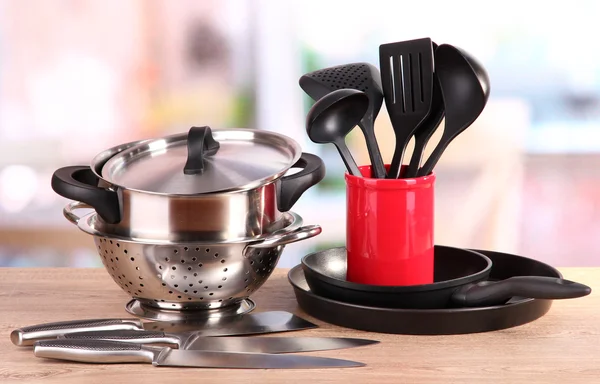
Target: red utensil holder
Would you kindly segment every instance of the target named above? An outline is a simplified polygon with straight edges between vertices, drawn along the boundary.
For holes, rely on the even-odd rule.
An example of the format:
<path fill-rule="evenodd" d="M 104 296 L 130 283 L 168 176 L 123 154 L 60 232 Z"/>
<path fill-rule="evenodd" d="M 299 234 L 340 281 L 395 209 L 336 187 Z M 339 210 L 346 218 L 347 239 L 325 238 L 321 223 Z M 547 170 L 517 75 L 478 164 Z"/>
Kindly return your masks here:
<path fill-rule="evenodd" d="M 371 166 L 359 167 L 364 177 L 358 177 L 345 173 L 347 206 L 346 231 L 347 264 L 347 279 L 352 282 L 375 285 L 390 285 L 399 286 L 434 283 L 434 196 L 435 174 L 417 178 L 401 179 L 379 179 L 371 178 Z"/>

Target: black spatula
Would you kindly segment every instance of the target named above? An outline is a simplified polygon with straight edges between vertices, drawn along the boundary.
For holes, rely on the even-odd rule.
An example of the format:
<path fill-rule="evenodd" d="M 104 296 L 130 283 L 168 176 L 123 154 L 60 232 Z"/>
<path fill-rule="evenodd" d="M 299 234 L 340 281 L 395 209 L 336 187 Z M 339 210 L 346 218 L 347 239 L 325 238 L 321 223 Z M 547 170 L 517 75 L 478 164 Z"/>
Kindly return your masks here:
<path fill-rule="evenodd" d="M 386 105 L 396 137 L 396 143 L 395 150 L 387 178 L 396 178 L 400 177 L 401 166 L 406 146 L 421 123 L 429 114 L 431 105 L 433 88 L 433 47 L 431 38 L 418 39 L 380 45 L 379 50 L 382 86 Z"/>

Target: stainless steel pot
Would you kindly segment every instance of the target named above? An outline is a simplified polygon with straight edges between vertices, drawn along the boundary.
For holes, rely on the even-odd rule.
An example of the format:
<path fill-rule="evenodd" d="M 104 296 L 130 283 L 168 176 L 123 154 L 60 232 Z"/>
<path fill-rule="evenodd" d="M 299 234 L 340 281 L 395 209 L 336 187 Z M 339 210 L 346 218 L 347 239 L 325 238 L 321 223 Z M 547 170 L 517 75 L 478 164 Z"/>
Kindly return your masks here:
<path fill-rule="evenodd" d="M 289 137 L 268 131 L 248 129 L 228 129 L 212 130 L 207 127 L 193 127 L 188 133 L 131 143 L 107 151 L 97 156 L 91 166 L 73 166 L 57 169 L 52 178 L 52 188 L 61 196 L 88 204 L 94 208 L 99 217 L 98 229 L 103 233 L 130 238 L 139 238 L 174 241 L 217 241 L 249 238 L 283 228 L 282 213 L 289 211 L 304 192 L 324 178 L 325 167 L 320 157 L 302 152 L 299 145 Z M 291 168 L 303 168 L 295 174 L 284 175 Z"/>

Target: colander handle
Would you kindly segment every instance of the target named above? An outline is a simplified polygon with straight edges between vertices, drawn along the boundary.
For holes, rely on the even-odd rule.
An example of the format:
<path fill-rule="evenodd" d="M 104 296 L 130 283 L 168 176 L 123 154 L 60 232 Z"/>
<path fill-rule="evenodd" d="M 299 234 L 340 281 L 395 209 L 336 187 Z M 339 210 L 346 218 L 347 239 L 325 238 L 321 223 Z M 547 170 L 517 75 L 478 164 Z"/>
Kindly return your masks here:
<path fill-rule="evenodd" d="M 271 248 L 283 245 L 285 245 L 316 236 L 322 232 L 322 228 L 318 225 L 308 225 L 289 232 L 278 233 L 259 241 L 260 242 L 248 244 L 248 247 L 255 248 Z"/>
<path fill-rule="evenodd" d="M 77 225 L 81 217 L 77 216 L 73 211 L 77 209 L 93 209 L 93 207 L 85 203 L 76 201 L 70 203 L 66 206 L 63 209 L 63 214 L 66 219 L 72 223 L 76 225 Z"/>

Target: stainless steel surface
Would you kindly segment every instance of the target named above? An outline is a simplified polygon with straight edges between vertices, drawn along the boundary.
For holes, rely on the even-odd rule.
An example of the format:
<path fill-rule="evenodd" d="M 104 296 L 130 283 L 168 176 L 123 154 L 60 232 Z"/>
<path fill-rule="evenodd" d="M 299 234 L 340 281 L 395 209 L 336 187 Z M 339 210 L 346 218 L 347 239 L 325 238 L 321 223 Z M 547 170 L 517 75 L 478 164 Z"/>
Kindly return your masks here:
<path fill-rule="evenodd" d="M 112 156 L 102 168 L 102 178 L 110 183 L 133 191 L 155 193 L 165 195 L 194 195 L 206 193 L 240 191 L 255 188 L 273 181 L 287 171 L 300 157 L 302 151 L 298 143 L 288 137 L 272 132 L 261 130 L 231 128 L 222 130 L 216 129 L 212 130 L 213 138 L 221 145 L 216 154 L 204 158 L 205 167 L 203 174 L 187 175 L 183 172 L 188 156 L 188 133 L 157 139 L 132 147 Z"/>
<path fill-rule="evenodd" d="M 23 327 L 12 331 L 10 337 L 13 344 L 19 346 L 31 346 L 36 340 L 52 339 L 61 334 L 75 333 L 89 331 L 131 330 L 139 330 L 142 326 L 142 322 L 137 319 L 134 318 L 130 319 L 98 319 L 69 321 L 49 323 Z"/>
<path fill-rule="evenodd" d="M 53 339 L 63 335 L 75 333 L 111 330 L 127 330 L 163 332 L 180 332 L 201 331 L 197 334 L 204 336 L 221 336 L 262 334 L 302 330 L 318 327 L 316 325 L 289 312 L 283 311 L 268 311 L 256 313 L 232 316 L 218 316 L 224 312 L 216 312 L 214 316 L 206 317 L 201 319 L 190 317 L 177 321 L 142 322 L 136 318 L 124 319 L 94 319 L 46 323 L 25 327 L 15 330 L 11 334 L 11 339 L 15 345 L 32 345 L 36 340 Z"/>
<path fill-rule="evenodd" d="M 90 166 L 93 172 L 97 177 L 102 178 L 102 168 L 109 159 L 113 156 L 125 150 L 138 145 L 145 143 L 153 139 L 145 139 L 143 140 L 139 140 L 117 145 L 111 148 L 105 150 L 97 154 L 92 160 Z"/>
<path fill-rule="evenodd" d="M 149 347 L 136 344 L 94 340 L 77 340 L 59 339 L 55 340 L 38 341 L 34 347 L 34 355 L 39 357 L 93 363 L 151 363 L 155 366 L 218 368 L 280 369 L 289 368 L 324 368 L 365 366 L 361 363 L 345 360 L 307 356 L 283 355 L 272 354 L 181 350 L 177 350 L 169 348 Z"/>
<path fill-rule="evenodd" d="M 166 322 L 171 321 L 198 321 L 211 318 L 222 318 L 247 314 L 253 310 L 256 306 L 255 302 L 248 297 L 234 304 L 210 309 L 209 308 L 195 309 L 183 308 L 180 310 L 167 309 L 152 305 L 145 305 L 142 301 L 135 299 L 130 300 L 125 306 L 125 310 L 130 314 L 143 319 L 155 321 L 162 321 Z"/>
<path fill-rule="evenodd" d="M 122 289 L 139 302 L 142 306 L 173 310 L 216 309 L 239 303 L 247 298 L 263 284 L 273 271 L 286 244 L 318 235 L 322 231 L 318 225 L 302 226 L 302 217 L 290 211 L 284 214 L 284 228 L 262 236 L 241 241 L 201 242 L 179 242 L 155 241 L 144 239 L 132 239 L 105 234 L 95 228 L 97 213 L 93 212 L 79 219 L 71 212 L 78 203 L 71 203 L 65 209 L 65 216 L 76 223 L 81 230 L 94 236 L 94 240 L 103 264 L 113 279 Z M 158 319 L 135 312 L 141 317 Z"/>
<path fill-rule="evenodd" d="M 190 196 L 169 196 L 131 191 L 127 189 L 112 187 L 104 181 L 100 181 L 100 186 L 106 189 L 115 189 L 118 196 L 120 217 L 120 222 L 112 224 L 98 217 L 96 225 L 102 232 L 117 236 L 172 241 L 209 241 L 234 240 L 257 236 L 282 227 L 281 219 L 283 215 L 278 209 L 277 202 L 278 188 L 275 182 L 262 185 L 254 189 L 232 193 L 221 193 Z"/>
<path fill-rule="evenodd" d="M 131 330 L 127 331 L 108 331 L 75 333 L 62 336 L 62 338 L 85 340 L 106 340 L 148 345 L 153 344 L 166 344 L 179 349 L 230 352 L 275 353 L 291 353 L 352 348 L 378 343 L 378 341 L 368 339 L 331 337 L 235 337 L 231 336 L 225 337 L 211 337 L 201 336 L 202 332 L 167 333 L 159 331 L 142 331 Z"/>

